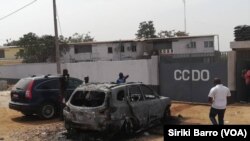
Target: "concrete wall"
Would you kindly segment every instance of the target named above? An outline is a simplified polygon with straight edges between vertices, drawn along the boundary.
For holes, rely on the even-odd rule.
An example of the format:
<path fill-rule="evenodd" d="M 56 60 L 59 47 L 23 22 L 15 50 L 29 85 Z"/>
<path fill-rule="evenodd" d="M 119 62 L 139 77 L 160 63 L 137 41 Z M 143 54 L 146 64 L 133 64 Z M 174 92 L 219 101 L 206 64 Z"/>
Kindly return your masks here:
<path fill-rule="evenodd" d="M 182 54 L 199 53 L 209 53 L 214 52 L 214 47 L 210 47 L 206 48 L 204 46 L 204 42 L 207 41 L 214 41 L 214 37 L 201 37 L 199 38 L 193 38 L 183 39 L 176 41 L 172 43 L 173 53 L 176 54 Z M 191 41 L 196 42 L 196 48 L 188 48 L 187 46 Z M 215 42 L 214 45 L 215 47 Z"/>
<path fill-rule="evenodd" d="M 227 67 L 228 73 L 228 86 L 231 91 L 236 91 L 236 76 L 235 78 L 236 74 L 236 52 L 234 51 L 230 51 L 232 52 L 228 52 L 228 69 Z"/>
<path fill-rule="evenodd" d="M 233 49 L 250 49 L 250 41 L 238 41 L 234 42 L 230 42 L 230 47 Z"/>
<path fill-rule="evenodd" d="M 4 66 L 0 66 L 0 78 L 17 79 L 18 79 L 29 76 L 36 75 L 54 74 L 56 74 L 56 64 L 40 63 L 36 64 L 24 64 L 14 65 Z"/>
<path fill-rule="evenodd" d="M 67 68 L 71 76 L 78 78 L 83 80 L 86 76 L 90 76 L 90 82 L 115 82 L 118 77 L 119 72 L 130 75 L 126 82 L 142 82 L 149 85 L 159 85 L 158 78 L 158 57 L 153 55 L 152 59 L 144 60 L 138 60 L 116 61 L 103 61 L 89 62 L 69 63 L 63 64 L 61 67 L 62 69 Z M 0 78 L 12 79 L 21 78 L 33 75 L 56 74 L 56 64 L 21 64 L 23 65 L 0 66 Z"/>

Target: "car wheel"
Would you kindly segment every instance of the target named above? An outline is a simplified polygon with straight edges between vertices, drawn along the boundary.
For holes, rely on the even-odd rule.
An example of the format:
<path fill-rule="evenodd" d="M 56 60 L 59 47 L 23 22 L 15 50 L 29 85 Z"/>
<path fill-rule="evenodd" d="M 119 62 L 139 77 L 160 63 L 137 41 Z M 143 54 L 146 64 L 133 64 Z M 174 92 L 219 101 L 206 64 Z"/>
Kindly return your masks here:
<path fill-rule="evenodd" d="M 89 136 L 85 133 L 79 133 L 79 135 L 78 140 L 81 141 L 89 141 L 90 140 Z"/>
<path fill-rule="evenodd" d="M 126 135 L 132 135 L 134 132 L 134 125 L 131 119 L 126 119 L 123 125 L 123 133 Z"/>
<path fill-rule="evenodd" d="M 25 116 L 32 116 L 33 114 L 34 113 L 28 112 L 26 112 L 22 111 L 21 113 Z"/>
<path fill-rule="evenodd" d="M 46 103 L 42 105 L 40 110 L 40 114 L 39 114 L 42 118 L 46 119 L 50 119 L 55 116 L 56 110 L 55 106 L 53 104 L 49 103 Z"/>
<path fill-rule="evenodd" d="M 171 117 L 171 113 L 170 108 L 171 107 L 167 106 L 164 112 L 163 119 L 164 122 L 170 118 Z"/>

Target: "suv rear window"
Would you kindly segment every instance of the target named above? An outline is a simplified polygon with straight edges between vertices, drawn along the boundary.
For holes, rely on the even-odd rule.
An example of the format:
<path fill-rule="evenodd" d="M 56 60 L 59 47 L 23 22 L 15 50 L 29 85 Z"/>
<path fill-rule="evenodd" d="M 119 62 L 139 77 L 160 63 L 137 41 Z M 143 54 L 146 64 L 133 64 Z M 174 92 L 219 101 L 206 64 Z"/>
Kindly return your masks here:
<path fill-rule="evenodd" d="M 32 79 L 20 79 L 15 85 L 13 89 L 17 89 L 26 90 L 30 81 L 32 81 Z"/>
<path fill-rule="evenodd" d="M 60 83 L 58 79 L 53 79 L 55 80 L 49 80 L 41 83 L 37 88 L 38 89 L 47 90 L 56 89 L 60 89 L 59 83 Z"/>
<path fill-rule="evenodd" d="M 75 106 L 93 107 L 96 107 L 101 106 L 104 102 L 105 98 L 105 94 L 104 92 L 92 91 L 77 91 L 74 95 L 71 100 L 71 104 Z"/>

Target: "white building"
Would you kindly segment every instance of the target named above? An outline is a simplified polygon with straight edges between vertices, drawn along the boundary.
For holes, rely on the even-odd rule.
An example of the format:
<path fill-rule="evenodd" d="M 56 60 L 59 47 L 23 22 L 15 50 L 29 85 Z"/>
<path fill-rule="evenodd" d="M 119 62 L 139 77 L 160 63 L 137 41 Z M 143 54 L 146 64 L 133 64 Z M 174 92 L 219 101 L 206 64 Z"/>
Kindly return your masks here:
<path fill-rule="evenodd" d="M 106 41 L 104 42 L 88 42 L 72 44 L 69 45 L 69 51 L 64 54 L 61 59 L 64 62 L 77 62 L 86 61 L 109 60 L 125 60 L 136 59 L 147 58 L 154 54 L 161 54 L 165 55 L 174 54 L 190 54 L 209 53 L 213 53 L 215 50 L 215 35 L 205 35 L 203 36 L 187 36 L 183 37 L 165 38 L 153 38 L 149 39 L 131 40 Z"/>

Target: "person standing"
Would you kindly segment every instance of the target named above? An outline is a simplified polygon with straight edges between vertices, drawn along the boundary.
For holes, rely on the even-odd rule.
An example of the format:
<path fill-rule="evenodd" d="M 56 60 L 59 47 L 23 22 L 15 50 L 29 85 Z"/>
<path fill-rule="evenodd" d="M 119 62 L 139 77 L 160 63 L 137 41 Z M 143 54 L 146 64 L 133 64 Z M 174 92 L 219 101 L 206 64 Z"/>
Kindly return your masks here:
<path fill-rule="evenodd" d="M 130 76 L 128 75 L 124 76 L 122 72 L 120 72 L 119 75 L 119 77 L 116 82 L 117 84 L 126 83 L 126 79 Z"/>
<path fill-rule="evenodd" d="M 247 70 L 243 70 L 242 75 L 242 76 L 245 81 L 246 95 L 246 102 L 250 102 L 250 70 L 249 69 Z"/>
<path fill-rule="evenodd" d="M 60 93 L 61 97 L 60 112 L 60 118 L 63 119 L 63 109 L 65 106 L 66 102 L 68 99 L 69 98 L 67 93 L 67 89 L 69 81 L 69 78 L 70 76 L 67 69 L 63 69 L 63 74 L 60 78 Z"/>
<path fill-rule="evenodd" d="M 231 96 L 230 90 L 225 85 L 224 87 L 221 83 L 221 80 L 218 78 L 214 78 L 214 84 L 215 86 L 211 88 L 211 89 L 208 96 L 209 102 L 212 104 L 210 110 L 209 117 L 213 125 L 224 125 L 224 116 L 227 104 L 227 98 Z M 215 117 L 217 116 L 218 114 L 218 123 Z"/>
<path fill-rule="evenodd" d="M 86 84 L 90 83 L 89 82 L 89 76 L 85 77 L 84 78 L 85 85 Z"/>

